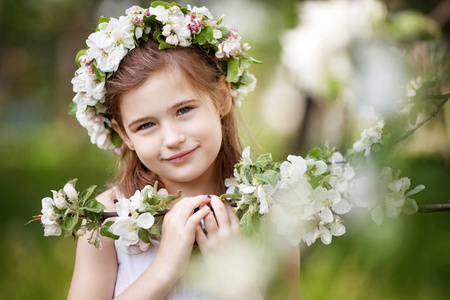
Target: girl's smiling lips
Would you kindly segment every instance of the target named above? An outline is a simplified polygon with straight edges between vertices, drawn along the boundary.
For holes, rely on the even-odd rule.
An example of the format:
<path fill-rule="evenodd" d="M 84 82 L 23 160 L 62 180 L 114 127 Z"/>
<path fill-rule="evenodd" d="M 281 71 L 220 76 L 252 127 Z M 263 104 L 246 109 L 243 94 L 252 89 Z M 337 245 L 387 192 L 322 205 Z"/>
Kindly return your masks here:
<path fill-rule="evenodd" d="M 180 152 L 170 157 L 162 159 L 173 163 L 180 163 L 185 161 L 189 158 L 191 157 L 191 156 L 197 148 L 196 146 L 196 148 L 189 150 Z"/>

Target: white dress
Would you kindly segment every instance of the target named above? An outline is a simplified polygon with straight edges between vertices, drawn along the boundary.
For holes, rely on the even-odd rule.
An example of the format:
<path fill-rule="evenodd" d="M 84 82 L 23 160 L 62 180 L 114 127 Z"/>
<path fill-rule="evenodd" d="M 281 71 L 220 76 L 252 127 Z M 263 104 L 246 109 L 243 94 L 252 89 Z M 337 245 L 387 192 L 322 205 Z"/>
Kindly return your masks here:
<path fill-rule="evenodd" d="M 114 294 L 114 298 L 121 293 L 137 279 L 146 269 L 152 262 L 156 256 L 159 245 L 159 241 L 152 240 L 152 244 L 145 252 L 141 251 L 138 245 L 128 246 L 124 245 L 120 240 L 115 240 L 115 248 L 117 256 L 118 265 L 118 269 Z M 189 300 L 194 299 L 196 300 L 219 299 L 207 294 L 203 290 L 194 288 L 186 283 L 185 277 L 181 277 L 164 298 L 168 300 Z"/>

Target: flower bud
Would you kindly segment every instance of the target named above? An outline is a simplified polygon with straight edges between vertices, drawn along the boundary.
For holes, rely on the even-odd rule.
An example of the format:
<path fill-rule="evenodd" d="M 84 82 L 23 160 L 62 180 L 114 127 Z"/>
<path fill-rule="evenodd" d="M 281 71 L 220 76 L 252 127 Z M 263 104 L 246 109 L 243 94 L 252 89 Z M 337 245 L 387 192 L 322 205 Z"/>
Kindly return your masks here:
<path fill-rule="evenodd" d="M 86 229 L 82 227 L 83 228 L 78 229 L 75 234 L 76 234 L 77 237 L 82 236 L 86 233 Z"/>
<path fill-rule="evenodd" d="M 73 185 L 71 184 L 66 184 L 63 189 L 69 200 L 70 200 L 74 201 L 78 199 L 78 194 Z"/>
<path fill-rule="evenodd" d="M 59 209 L 65 209 L 67 206 L 67 201 L 62 197 L 58 197 L 54 200 L 55 206 Z"/>

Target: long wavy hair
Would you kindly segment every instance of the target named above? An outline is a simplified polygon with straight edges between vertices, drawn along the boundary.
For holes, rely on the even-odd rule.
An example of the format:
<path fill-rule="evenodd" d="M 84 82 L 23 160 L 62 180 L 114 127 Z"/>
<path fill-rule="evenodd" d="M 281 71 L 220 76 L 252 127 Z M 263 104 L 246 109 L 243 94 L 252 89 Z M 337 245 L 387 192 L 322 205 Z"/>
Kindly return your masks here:
<path fill-rule="evenodd" d="M 238 133 L 238 122 L 240 116 L 234 99 L 229 95 L 229 91 L 223 93 L 224 76 L 217 67 L 214 61 L 200 49 L 194 46 L 188 47 L 181 47 L 159 50 L 157 42 L 151 41 L 130 51 L 121 62 L 117 71 L 105 82 L 107 114 L 110 119 L 116 120 L 120 128 L 124 131 L 120 110 L 120 101 L 124 95 L 140 87 L 152 74 L 166 69 L 175 67 L 179 69 L 187 83 L 199 94 L 206 93 L 212 100 L 217 110 L 226 104 L 231 97 L 232 103 L 230 112 L 221 118 L 222 132 L 222 141 L 220 150 L 215 162 L 215 170 L 218 180 L 214 189 L 225 192 L 224 180 L 232 175 L 234 166 L 240 158 L 242 150 L 242 143 Z M 164 183 L 158 179 L 158 175 L 149 170 L 139 159 L 135 152 L 129 149 L 124 142 L 118 166 L 118 172 L 110 185 L 116 186 L 124 196 L 129 197 L 133 195 L 136 190 L 140 190 L 146 185 L 152 185 L 158 180 L 158 186 L 162 188 Z"/>

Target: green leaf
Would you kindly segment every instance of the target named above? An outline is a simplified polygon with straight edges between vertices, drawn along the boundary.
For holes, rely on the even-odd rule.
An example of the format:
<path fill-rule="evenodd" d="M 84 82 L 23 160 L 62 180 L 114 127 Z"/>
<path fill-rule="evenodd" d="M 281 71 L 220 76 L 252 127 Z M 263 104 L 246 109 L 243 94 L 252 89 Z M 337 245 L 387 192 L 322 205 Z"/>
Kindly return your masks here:
<path fill-rule="evenodd" d="M 87 220 L 92 221 L 90 222 L 95 223 L 101 219 L 101 213 L 97 213 L 90 211 L 86 210 Z"/>
<path fill-rule="evenodd" d="M 161 5 L 162 6 L 166 9 L 169 9 L 174 6 L 178 6 L 181 10 L 182 7 L 178 4 L 174 2 L 170 3 L 169 3 L 162 1 L 155 1 L 151 3 L 151 7 L 156 8 L 156 7 Z"/>
<path fill-rule="evenodd" d="M 314 177 L 310 180 L 310 183 L 313 188 L 314 189 L 320 185 L 321 185 L 321 181 L 325 178 L 324 177 L 323 175 L 319 175 Z"/>
<path fill-rule="evenodd" d="M 80 217 L 76 225 L 74 226 L 73 231 L 74 232 L 78 231 L 81 227 L 83 223 L 83 219 L 81 218 Z"/>
<path fill-rule="evenodd" d="M 248 236 L 252 235 L 255 231 L 252 220 L 252 215 L 248 212 L 247 212 L 241 217 L 240 222 L 240 226 L 241 230 L 244 234 Z"/>
<path fill-rule="evenodd" d="M 236 78 L 239 70 L 239 59 L 234 58 L 230 58 L 232 59 L 228 60 L 228 67 L 227 76 L 226 80 L 229 82 L 233 82 Z"/>
<path fill-rule="evenodd" d="M 147 27 L 151 28 L 155 28 L 158 22 L 156 19 L 156 15 L 152 15 L 148 16 L 144 16 L 143 21 L 146 26 Z"/>
<path fill-rule="evenodd" d="M 155 225 L 153 225 L 149 230 L 150 234 L 155 235 L 159 235 L 161 234 L 161 230 L 159 226 Z"/>
<path fill-rule="evenodd" d="M 222 36 L 224 40 L 228 38 L 230 34 L 230 29 L 229 29 L 226 27 L 220 27 L 219 30 L 221 31 L 222 35 Z M 216 24 L 219 25 L 219 23 Z"/>
<path fill-rule="evenodd" d="M 322 154 L 322 150 L 321 149 L 316 147 L 316 148 L 311 149 L 308 154 L 311 158 L 320 159 Z"/>
<path fill-rule="evenodd" d="M 71 102 L 69 106 L 69 109 L 68 114 L 73 116 L 76 117 L 77 109 L 77 103 L 73 102 Z"/>
<path fill-rule="evenodd" d="M 111 238 L 115 240 L 119 239 L 120 237 L 116 235 L 109 231 L 110 227 L 115 223 L 112 221 L 107 221 L 101 228 L 101 232 L 100 230 L 101 235 L 107 237 Z"/>
<path fill-rule="evenodd" d="M 105 82 L 106 77 L 105 73 L 97 68 L 97 64 L 95 60 L 93 60 L 91 64 L 92 67 L 95 75 L 96 75 L 97 79 L 101 81 Z"/>
<path fill-rule="evenodd" d="M 250 85 L 254 80 L 255 79 L 251 76 L 250 75 L 246 70 L 241 77 L 240 80 L 241 83 L 246 85 Z"/>
<path fill-rule="evenodd" d="M 71 235 L 71 233 L 73 229 L 78 222 L 78 214 L 74 214 L 74 215 L 70 217 L 66 217 L 64 220 L 64 223 L 63 228 L 66 233 L 66 236 Z"/>
<path fill-rule="evenodd" d="M 76 183 L 78 179 L 76 178 L 72 179 L 71 180 L 66 183 L 68 184 L 72 184 L 75 188 L 76 184 Z"/>
<path fill-rule="evenodd" d="M 159 43 L 159 50 L 160 50 L 171 48 L 172 48 L 176 47 L 165 42 L 166 41 L 162 38 L 161 33 L 159 28 L 157 28 L 154 33 L 153 35 L 154 39 L 158 41 Z"/>
<path fill-rule="evenodd" d="M 255 177 L 262 182 L 269 184 L 273 187 L 275 188 L 279 180 L 278 179 L 278 172 L 277 172 L 273 170 L 268 170 L 261 174 L 256 174 Z"/>
<path fill-rule="evenodd" d="M 105 210 L 106 210 L 106 207 L 102 204 L 96 200 L 94 199 L 92 199 L 87 202 L 84 208 L 87 212 L 88 211 L 95 213 L 100 213 Z"/>
<path fill-rule="evenodd" d="M 119 147 L 123 144 L 123 142 L 120 136 L 115 130 L 111 130 L 111 141 L 114 146 Z"/>
<path fill-rule="evenodd" d="M 212 41 L 214 37 L 213 36 L 213 29 L 209 26 L 205 27 L 207 28 L 203 28 L 201 32 L 195 36 L 194 41 L 194 43 L 197 43 L 202 44 L 208 41 Z"/>
<path fill-rule="evenodd" d="M 90 197 L 96 188 L 97 186 L 95 185 L 93 185 L 91 186 L 85 190 L 79 195 L 79 199 L 84 202 L 86 200 Z"/>
<path fill-rule="evenodd" d="M 98 26 L 97 24 L 96 31 L 99 31 L 99 25 L 102 23 L 108 22 L 111 20 L 108 18 L 106 18 L 102 16 L 99 18 Z"/>
<path fill-rule="evenodd" d="M 256 64 L 262 64 L 262 61 L 256 60 L 255 58 L 251 57 L 248 55 L 244 55 L 242 60 L 245 61 L 250 62 Z"/>
<path fill-rule="evenodd" d="M 167 201 L 167 203 L 171 203 L 170 202 L 175 200 L 181 197 L 182 192 L 180 191 L 182 190 L 178 190 L 176 195 L 169 195 L 166 197 Z"/>
<path fill-rule="evenodd" d="M 84 55 L 85 55 L 85 54 L 87 50 L 88 49 L 83 49 L 79 51 L 78 52 L 75 59 L 76 64 L 80 67 L 81 67 L 81 63 L 79 62 L 79 58 Z"/>
<path fill-rule="evenodd" d="M 140 238 L 143 242 L 147 243 L 150 243 L 149 237 L 149 233 L 146 229 L 140 228 L 138 232 L 139 240 Z"/>

